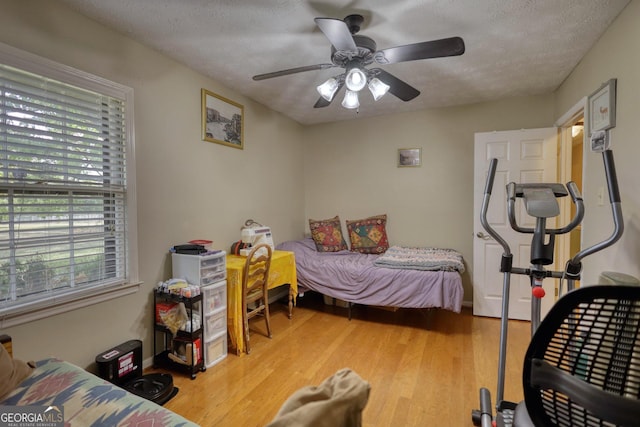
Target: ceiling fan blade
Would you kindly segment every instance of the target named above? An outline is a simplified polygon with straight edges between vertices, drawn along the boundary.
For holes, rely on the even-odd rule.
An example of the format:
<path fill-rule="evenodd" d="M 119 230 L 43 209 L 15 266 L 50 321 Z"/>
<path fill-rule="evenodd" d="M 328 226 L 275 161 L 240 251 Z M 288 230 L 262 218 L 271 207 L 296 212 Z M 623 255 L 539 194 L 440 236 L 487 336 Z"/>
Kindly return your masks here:
<path fill-rule="evenodd" d="M 313 109 L 314 108 L 323 108 L 329 106 L 331 103 L 331 101 L 327 101 L 324 97 L 320 97 L 314 105 Z"/>
<path fill-rule="evenodd" d="M 329 40 L 336 50 L 342 51 L 358 52 L 357 47 L 350 32 L 346 23 L 342 20 L 331 18 L 315 18 L 314 20 L 320 29 Z"/>
<path fill-rule="evenodd" d="M 411 100 L 418 96 L 421 92 L 416 89 L 405 82 L 399 79 L 393 75 L 379 68 L 370 70 L 376 72 L 376 77 L 384 83 L 390 86 L 389 92 L 400 99 L 406 102 Z"/>
<path fill-rule="evenodd" d="M 319 64 L 299 67 L 273 72 L 262 74 L 257 75 L 253 76 L 253 80 L 257 81 L 282 76 L 303 72 L 310 71 L 326 69 L 335 67 L 335 64 Z"/>
<path fill-rule="evenodd" d="M 344 85 L 344 81 L 340 82 L 338 87 L 331 101 L 327 101 L 322 95 L 314 105 L 314 108 L 323 108 L 329 106 L 336 97 L 341 90 Z"/>
<path fill-rule="evenodd" d="M 462 55 L 465 51 L 465 45 L 463 39 L 459 37 L 452 37 L 443 39 L 424 42 L 389 48 L 378 51 L 374 54 L 375 61 L 381 64 L 386 64 L 403 62 L 424 59 Z"/>

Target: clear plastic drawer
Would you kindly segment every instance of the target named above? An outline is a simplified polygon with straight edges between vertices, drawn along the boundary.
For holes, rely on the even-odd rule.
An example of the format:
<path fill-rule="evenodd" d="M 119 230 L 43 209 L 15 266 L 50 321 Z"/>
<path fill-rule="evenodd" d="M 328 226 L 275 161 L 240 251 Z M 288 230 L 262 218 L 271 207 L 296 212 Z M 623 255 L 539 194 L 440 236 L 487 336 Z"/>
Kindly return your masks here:
<path fill-rule="evenodd" d="M 226 333 L 220 336 L 209 341 L 205 343 L 205 366 L 210 367 L 218 363 L 222 360 L 227 356 L 227 340 Z"/>
<path fill-rule="evenodd" d="M 225 308 L 227 303 L 226 299 L 226 282 L 222 281 L 219 286 L 213 286 L 202 288 L 203 294 L 203 304 L 205 316 L 217 310 Z"/>

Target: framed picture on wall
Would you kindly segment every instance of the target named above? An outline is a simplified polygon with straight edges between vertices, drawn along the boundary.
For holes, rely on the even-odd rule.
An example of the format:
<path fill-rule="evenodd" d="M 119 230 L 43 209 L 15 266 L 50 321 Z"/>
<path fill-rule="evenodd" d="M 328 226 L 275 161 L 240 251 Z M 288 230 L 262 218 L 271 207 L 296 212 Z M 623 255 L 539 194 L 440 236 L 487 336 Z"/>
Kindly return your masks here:
<path fill-rule="evenodd" d="M 202 88 L 201 93 L 201 106 L 202 140 L 222 144 L 236 148 L 243 149 L 244 130 L 244 110 L 242 105 Z"/>
<path fill-rule="evenodd" d="M 397 167 L 417 167 L 421 166 L 421 148 L 405 148 L 401 149 L 398 149 Z"/>
<path fill-rule="evenodd" d="M 610 129 L 616 126 L 616 79 L 611 79 L 588 97 L 588 129 L 591 135 L 596 132 Z"/>

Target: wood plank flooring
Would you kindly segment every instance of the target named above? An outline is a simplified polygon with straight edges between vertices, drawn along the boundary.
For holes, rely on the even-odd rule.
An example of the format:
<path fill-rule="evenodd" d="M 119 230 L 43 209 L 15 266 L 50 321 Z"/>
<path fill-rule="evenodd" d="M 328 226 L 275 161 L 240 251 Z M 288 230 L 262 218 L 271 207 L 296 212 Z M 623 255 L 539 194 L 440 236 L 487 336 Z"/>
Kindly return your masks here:
<path fill-rule="evenodd" d="M 346 309 L 325 305 L 319 295 L 308 293 L 297 301 L 292 320 L 287 318 L 285 306 L 279 303 L 271 304 L 272 340 L 263 336 L 265 328 L 263 318 L 252 319 L 251 354 L 240 357 L 231 354 L 220 363 L 197 375 L 195 381 L 180 373 L 174 373 L 174 383 L 181 391 L 164 406 L 203 426 L 263 426 L 273 419 L 283 402 L 295 391 L 304 386 L 318 384 L 341 368 L 351 368 L 372 385 L 369 400 L 363 414 L 363 426 L 471 426 L 471 410 L 479 406 L 479 387 L 489 387 L 495 405 L 499 335 L 499 319 L 473 317 L 468 308 L 459 314 L 441 310 L 399 310 L 394 312 L 371 307 L 357 306 L 353 309 L 353 319 L 349 322 Z M 505 398 L 514 402 L 522 399 L 521 374 L 524 355 L 530 336 L 530 322 L 511 321 L 509 325 L 508 353 Z"/>

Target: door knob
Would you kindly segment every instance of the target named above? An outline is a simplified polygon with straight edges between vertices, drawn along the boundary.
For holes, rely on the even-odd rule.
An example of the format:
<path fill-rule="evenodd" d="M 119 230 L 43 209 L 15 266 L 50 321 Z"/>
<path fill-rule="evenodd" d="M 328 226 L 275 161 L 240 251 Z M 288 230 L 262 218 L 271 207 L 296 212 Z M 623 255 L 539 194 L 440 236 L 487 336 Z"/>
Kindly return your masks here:
<path fill-rule="evenodd" d="M 482 232 L 478 232 L 476 235 L 477 237 L 482 239 L 485 240 L 489 240 L 490 238 L 490 236 L 485 234 Z"/>

